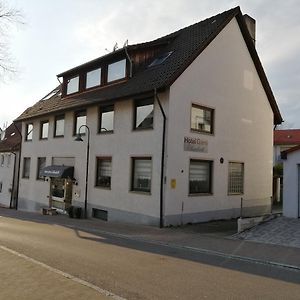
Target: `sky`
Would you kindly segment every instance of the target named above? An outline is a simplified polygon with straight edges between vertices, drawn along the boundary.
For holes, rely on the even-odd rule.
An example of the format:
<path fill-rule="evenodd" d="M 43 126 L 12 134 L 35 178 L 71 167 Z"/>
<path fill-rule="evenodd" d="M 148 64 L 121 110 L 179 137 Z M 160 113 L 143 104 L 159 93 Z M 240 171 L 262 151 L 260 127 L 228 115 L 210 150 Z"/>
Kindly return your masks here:
<path fill-rule="evenodd" d="M 4 40 L 8 47 L 9 56 L 17 72 L 0 77 L 0 127 L 8 125 L 24 111 L 27 107 L 31 106 L 46 95 L 59 84 L 55 75 L 112 51 L 113 47 L 117 42 L 121 49 L 126 40 L 131 44 L 150 41 L 234 7 L 240 6 L 243 13 L 252 16 L 256 21 L 256 48 L 266 73 L 284 120 L 282 128 L 300 128 L 300 59 L 300 0 L 294 0 L 200 0 L 105 0 L 0 0 L 7 6 L 20 10 L 22 14 L 22 22 L 15 25 L 11 24 L 0 31 L 0 35 L 6 34 Z"/>

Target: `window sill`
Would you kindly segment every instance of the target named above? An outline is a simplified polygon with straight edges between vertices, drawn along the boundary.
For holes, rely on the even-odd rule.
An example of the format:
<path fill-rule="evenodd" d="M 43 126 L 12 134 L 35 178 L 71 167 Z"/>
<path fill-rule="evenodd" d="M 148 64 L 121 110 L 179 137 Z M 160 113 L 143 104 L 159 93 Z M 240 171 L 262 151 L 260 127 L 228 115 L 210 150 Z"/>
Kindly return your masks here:
<path fill-rule="evenodd" d="M 240 196 L 245 194 L 243 193 L 229 193 L 226 195 L 231 196 Z"/>
<path fill-rule="evenodd" d="M 53 136 L 53 138 L 64 138 L 64 135 L 56 135 L 58 136 Z"/>
<path fill-rule="evenodd" d="M 134 190 L 130 190 L 129 192 L 135 194 L 149 195 L 150 197 L 151 193 L 152 192 L 144 191 Z"/>
<path fill-rule="evenodd" d="M 112 130 L 108 130 L 110 131 L 99 131 L 98 134 L 100 135 L 104 135 L 109 134 L 107 135 L 112 134 L 115 132 Z"/>
<path fill-rule="evenodd" d="M 153 127 L 149 127 L 145 128 L 133 128 L 132 132 L 133 131 L 136 132 L 143 131 L 147 131 L 152 130 L 155 128 Z"/>
<path fill-rule="evenodd" d="M 95 185 L 94 188 L 104 190 L 111 190 L 111 187 L 99 186 Z"/>
<path fill-rule="evenodd" d="M 205 196 L 213 196 L 213 193 L 189 193 L 188 196 L 190 197 Z"/>
<path fill-rule="evenodd" d="M 191 128 L 190 131 L 192 133 L 202 134 L 205 135 L 214 136 L 215 135 L 214 132 L 210 132 L 202 131 L 194 129 Z"/>

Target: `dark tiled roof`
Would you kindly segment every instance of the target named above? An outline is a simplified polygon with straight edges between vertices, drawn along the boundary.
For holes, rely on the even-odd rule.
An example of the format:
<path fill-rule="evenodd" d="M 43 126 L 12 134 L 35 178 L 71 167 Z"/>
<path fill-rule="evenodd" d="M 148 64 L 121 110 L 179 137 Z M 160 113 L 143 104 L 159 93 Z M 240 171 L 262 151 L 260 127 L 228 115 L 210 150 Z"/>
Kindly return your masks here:
<path fill-rule="evenodd" d="M 3 140 L 0 140 L 0 152 L 8 152 L 15 151 L 19 150 L 21 141 L 21 137 L 20 133 L 21 129 L 21 122 L 13 124 L 11 124 L 5 131 L 5 135 Z"/>
<path fill-rule="evenodd" d="M 124 98 L 144 93 L 154 91 L 154 89 L 161 90 L 170 86 L 219 33 L 229 22 L 234 17 L 236 17 L 251 55 L 256 66 L 272 108 L 274 113 L 275 124 L 281 123 L 282 119 L 271 89 L 268 82 L 249 34 L 239 7 L 237 7 L 175 32 L 151 42 L 128 46 L 127 51 L 141 47 L 145 47 L 160 43 L 167 43 L 163 48 L 162 52 L 167 52 L 172 51 L 172 53 L 165 62 L 157 66 L 145 68 L 134 73 L 132 77 L 121 83 L 96 89 L 91 91 L 72 96 L 65 97 L 62 101 L 58 95 L 47 100 L 40 101 L 20 115 L 17 120 L 24 120 L 53 112 L 67 110 L 82 106 L 86 106 L 105 101 L 114 100 L 120 98 Z M 58 75 L 60 76 L 75 71 L 77 67 Z M 125 50 L 123 48 L 111 54 L 105 55 L 115 55 Z M 96 60 L 80 66 L 81 67 L 96 61 Z"/>
<path fill-rule="evenodd" d="M 287 130 L 274 130 L 274 145 L 300 145 L 300 129 L 289 129 Z"/>

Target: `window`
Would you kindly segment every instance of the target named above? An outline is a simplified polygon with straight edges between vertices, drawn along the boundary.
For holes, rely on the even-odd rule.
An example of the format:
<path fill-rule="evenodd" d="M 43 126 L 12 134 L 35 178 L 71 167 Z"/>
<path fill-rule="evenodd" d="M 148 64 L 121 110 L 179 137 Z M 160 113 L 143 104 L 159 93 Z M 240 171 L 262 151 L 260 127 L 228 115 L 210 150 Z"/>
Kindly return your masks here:
<path fill-rule="evenodd" d="M 31 141 L 33 136 L 33 124 L 31 123 L 27 124 L 26 125 L 26 133 L 25 140 L 27 141 Z"/>
<path fill-rule="evenodd" d="M 79 129 L 82 125 L 86 125 L 86 112 L 84 109 L 83 111 L 79 111 L 75 113 L 75 118 L 74 131 L 74 135 L 79 134 Z M 81 135 L 82 134 L 85 133 L 86 128 L 85 127 L 80 130 Z"/>
<path fill-rule="evenodd" d="M 96 182 L 96 186 L 101 187 L 111 188 L 111 177 L 112 169 L 111 158 L 97 158 L 97 167 Z"/>
<path fill-rule="evenodd" d="M 0 166 L 3 167 L 4 165 L 4 155 L 1 155 Z"/>
<path fill-rule="evenodd" d="M 191 117 L 191 130 L 198 131 L 198 132 L 213 133 L 213 124 L 214 110 L 209 108 L 203 107 L 196 105 L 192 104 Z"/>
<path fill-rule="evenodd" d="M 134 123 L 134 129 L 146 129 L 153 128 L 153 121 L 154 107 L 154 103 L 153 98 L 151 98 L 147 99 L 139 100 L 135 102 Z"/>
<path fill-rule="evenodd" d="M 9 167 L 11 162 L 11 154 L 8 154 L 7 157 L 7 167 Z"/>
<path fill-rule="evenodd" d="M 212 193 L 212 167 L 213 163 L 212 161 L 208 161 L 191 159 L 190 161 L 189 176 L 189 194 L 191 194 Z"/>
<path fill-rule="evenodd" d="M 38 180 L 42 180 L 43 178 L 43 176 L 40 176 L 40 172 L 46 165 L 46 158 L 44 157 L 38 157 L 37 162 L 37 178 Z"/>
<path fill-rule="evenodd" d="M 229 176 L 228 181 L 229 179 L 228 188 L 228 194 L 243 194 L 244 190 L 244 163 L 233 162 L 229 162 Z"/>
<path fill-rule="evenodd" d="M 79 76 L 77 76 L 67 80 L 67 95 L 73 93 L 78 92 L 79 88 Z"/>
<path fill-rule="evenodd" d="M 92 87 L 99 86 L 101 83 L 101 68 L 98 68 L 98 69 L 88 72 L 87 71 L 86 78 L 86 88 L 90 88 Z"/>
<path fill-rule="evenodd" d="M 55 123 L 54 127 L 55 125 L 54 132 L 54 137 L 63 137 L 64 135 L 64 115 L 60 115 L 55 117 Z"/>
<path fill-rule="evenodd" d="M 50 121 L 42 121 L 40 127 L 40 139 L 48 139 L 49 122 Z"/>
<path fill-rule="evenodd" d="M 114 129 L 114 107 L 112 104 L 111 106 L 101 107 L 100 107 L 99 126 L 99 133 L 106 132 L 112 132 Z"/>
<path fill-rule="evenodd" d="M 151 191 L 151 178 L 152 166 L 152 162 L 151 158 L 146 157 L 148 158 L 132 158 L 132 183 L 131 187 L 132 191 L 136 191 L 149 192 Z"/>
<path fill-rule="evenodd" d="M 126 74 L 126 59 L 119 61 L 108 65 L 108 69 L 107 82 L 109 82 L 124 78 L 125 78 Z"/>
<path fill-rule="evenodd" d="M 0 194 L 2 192 L 2 188 L 3 184 L 4 183 L 0 182 Z"/>
<path fill-rule="evenodd" d="M 29 178 L 30 174 L 30 165 L 31 159 L 28 157 L 24 157 L 23 166 L 23 173 L 22 177 L 25 178 Z"/>
<path fill-rule="evenodd" d="M 162 64 L 173 52 L 171 51 L 172 52 L 167 52 L 162 54 L 153 60 L 153 62 L 148 66 L 151 67 Z"/>

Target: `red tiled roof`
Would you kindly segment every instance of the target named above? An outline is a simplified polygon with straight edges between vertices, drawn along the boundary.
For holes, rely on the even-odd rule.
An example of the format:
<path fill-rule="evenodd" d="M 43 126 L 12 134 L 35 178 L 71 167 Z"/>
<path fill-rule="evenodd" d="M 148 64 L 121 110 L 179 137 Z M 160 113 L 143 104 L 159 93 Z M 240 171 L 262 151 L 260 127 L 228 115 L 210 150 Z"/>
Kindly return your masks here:
<path fill-rule="evenodd" d="M 300 129 L 289 129 L 287 130 L 274 130 L 274 145 L 300 145 Z"/>

